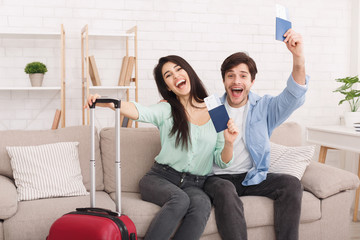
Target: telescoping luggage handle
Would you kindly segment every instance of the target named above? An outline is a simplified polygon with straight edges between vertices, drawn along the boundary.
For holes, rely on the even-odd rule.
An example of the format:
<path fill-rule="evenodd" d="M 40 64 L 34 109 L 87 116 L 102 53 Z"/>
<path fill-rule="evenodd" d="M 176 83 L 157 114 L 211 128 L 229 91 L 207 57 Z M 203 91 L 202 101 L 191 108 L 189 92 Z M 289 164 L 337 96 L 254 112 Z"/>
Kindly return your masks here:
<path fill-rule="evenodd" d="M 97 103 L 113 103 L 115 108 L 115 130 L 116 134 L 115 139 L 116 153 L 115 158 L 116 186 L 116 194 L 115 198 L 116 208 L 116 212 L 121 216 L 121 177 L 120 154 L 120 114 L 121 100 L 114 98 L 99 98 L 90 106 L 90 114 L 91 136 L 91 147 L 90 170 L 91 185 L 90 192 L 90 207 L 93 208 L 95 207 L 95 148 L 95 132 L 94 113 L 95 107 Z"/>

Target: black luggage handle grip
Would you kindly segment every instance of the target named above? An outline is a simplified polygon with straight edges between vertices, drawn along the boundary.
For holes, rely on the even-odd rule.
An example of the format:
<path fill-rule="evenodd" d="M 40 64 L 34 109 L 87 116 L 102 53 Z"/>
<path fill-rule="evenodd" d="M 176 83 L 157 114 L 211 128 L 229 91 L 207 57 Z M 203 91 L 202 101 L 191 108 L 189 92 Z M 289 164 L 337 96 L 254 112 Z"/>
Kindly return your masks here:
<path fill-rule="evenodd" d="M 108 209 L 100 208 L 76 208 L 76 211 L 83 212 L 98 212 L 107 213 L 109 215 L 114 216 L 118 216 L 118 213 L 112 211 Z"/>
<path fill-rule="evenodd" d="M 113 103 L 115 108 L 120 108 L 121 104 L 121 100 L 116 98 L 108 98 L 102 97 L 104 98 L 97 98 L 93 104 L 88 106 L 91 108 L 95 108 L 97 102 L 98 103 Z"/>

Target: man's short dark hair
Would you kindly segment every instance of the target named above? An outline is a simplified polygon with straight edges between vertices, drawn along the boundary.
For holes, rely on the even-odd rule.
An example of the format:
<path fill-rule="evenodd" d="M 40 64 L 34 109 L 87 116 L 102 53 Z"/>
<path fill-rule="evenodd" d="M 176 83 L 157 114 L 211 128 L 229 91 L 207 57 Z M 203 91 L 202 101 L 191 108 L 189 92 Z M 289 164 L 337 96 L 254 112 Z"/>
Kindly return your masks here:
<path fill-rule="evenodd" d="M 252 81 L 254 80 L 257 73 L 257 69 L 255 61 L 246 53 L 244 52 L 238 52 L 231 55 L 225 59 L 221 66 L 221 72 L 223 80 L 224 82 L 226 72 L 236 66 L 242 63 L 246 64 L 248 66 L 251 76 Z"/>

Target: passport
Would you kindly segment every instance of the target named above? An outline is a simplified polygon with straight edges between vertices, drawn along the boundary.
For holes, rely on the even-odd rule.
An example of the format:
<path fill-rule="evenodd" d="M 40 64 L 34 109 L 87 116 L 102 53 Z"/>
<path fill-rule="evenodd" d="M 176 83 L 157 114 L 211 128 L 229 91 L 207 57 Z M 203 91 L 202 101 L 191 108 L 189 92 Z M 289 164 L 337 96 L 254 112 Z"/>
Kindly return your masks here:
<path fill-rule="evenodd" d="M 276 22 L 275 39 L 280 41 L 284 41 L 286 37 L 282 36 L 292 27 L 292 24 L 289 19 L 289 13 L 288 9 L 284 6 L 279 4 L 276 4 Z"/>
<path fill-rule="evenodd" d="M 283 36 L 292 26 L 291 22 L 283 19 L 281 18 L 276 17 L 276 40 L 283 41 L 285 40 L 285 37 Z"/>
<path fill-rule="evenodd" d="M 224 105 L 223 104 L 209 111 L 210 116 L 216 130 L 216 132 L 220 132 L 228 128 L 227 125 L 227 124 L 229 120 L 229 116 Z"/>
<path fill-rule="evenodd" d="M 226 129 L 227 129 L 227 124 L 229 120 L 229 116 L 225 107 L 221 102 L 219 98 L 215 95 L 210 95 L 210 96 L 204 99 L 206 105 L 210 116 L 214 126 L 217 132 L 220 132 Z"/>

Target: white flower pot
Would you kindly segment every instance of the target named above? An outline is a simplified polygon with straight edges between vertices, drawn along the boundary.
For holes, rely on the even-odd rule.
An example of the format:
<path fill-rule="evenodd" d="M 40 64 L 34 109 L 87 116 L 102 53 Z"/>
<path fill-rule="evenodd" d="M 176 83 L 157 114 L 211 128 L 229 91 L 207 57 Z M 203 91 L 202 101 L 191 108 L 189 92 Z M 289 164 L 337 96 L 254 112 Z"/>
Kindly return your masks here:
<path fill-rule="evenodd" d="M 360 112 L 345 112 L 344 117 L 345 126 L 348 127 L 352 128 L 354 127 L 354 123 L 359 123 L 360 121 Z"/>
<path fill-rule="evenodd" d="M 43 80 L 44 76 L 44 74 L 40 73 L 35 73 L 33 74 L 29 74 L 29 76 L 31 83 L 32 87 L 41 87 L 42 85 Z"/>

